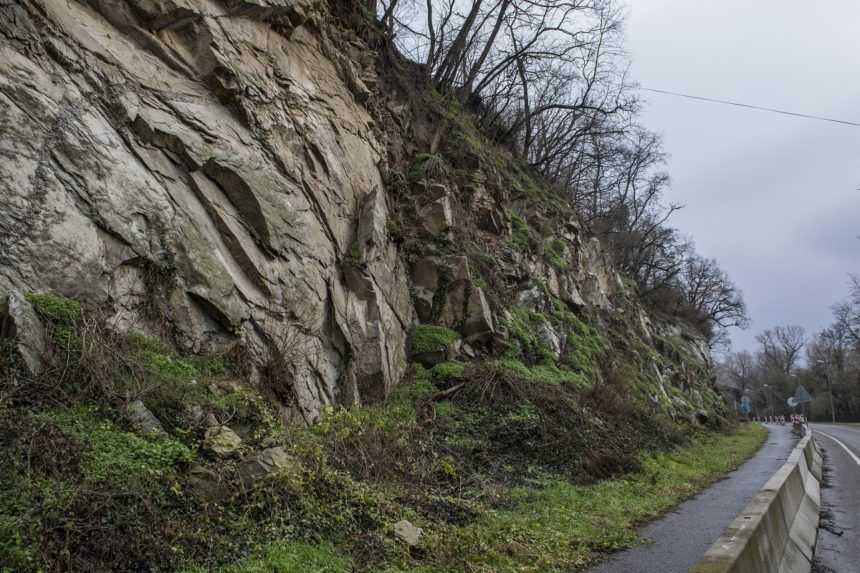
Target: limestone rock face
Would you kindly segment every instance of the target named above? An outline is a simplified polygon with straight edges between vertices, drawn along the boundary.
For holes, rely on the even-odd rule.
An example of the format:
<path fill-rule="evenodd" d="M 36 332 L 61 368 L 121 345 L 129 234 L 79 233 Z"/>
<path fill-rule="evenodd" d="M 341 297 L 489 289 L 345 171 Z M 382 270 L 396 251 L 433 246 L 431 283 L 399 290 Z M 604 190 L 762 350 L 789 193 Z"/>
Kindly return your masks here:
<path fill-rule="evenodd" d="M 434 296 L 440 285 L 442 274 L 439 267 L 433 258 L 426 257 L 420 259 L 415 263 L 412 276 L 413 284 L 413 297 L 416 311 L 420 320 L 424 322 L 429 322 L 432 320 Z"/>
<path fill-rule="evenodd" d="M 482 288 L 474 286 L 470 289 L 469 297 L 467 301 L 464 321 L 463 332 L 468 338 L 478 338 L 494 333 L 494 328 L 492 314 L 490 307 Z"/>
<path fill-rule="evenodd" d="M 314 0 L 26 0 L 0 3 L 0 286 L 1 298 L 14 291 L 51 291 L 114 309 L 114 325 L 145 330 L 166 316 L 183 351 L 220 351 L 242 340 L 261 365 L 283 339 L 302 350 L 289 355 L 289 373 L 271 383 L 291 387 L 297 403 L 289 406 L 294 416 L 310 423 L 327 404 L 360 402 L 369 395 L 384 395 L 405 371 L 405 341 L 413 316 L 406 271 L 386 233 L 389 206 L 379 169 L 385 160 L 377 129 L 366 107 L 374 74 L 348 55 L 350 44 L 329 36 Z M 363 252 L 360 272 L 345 273 L 343 262 L 353 244 Z"/>
<path fill-rule="evenodd" d="M 537 333 L 541 340 L 552 353 L 554 358 L 557 360 L 562 357 L 563 343 L 561 337 L 549 321 L 543 321 L 540 326 Z"/>

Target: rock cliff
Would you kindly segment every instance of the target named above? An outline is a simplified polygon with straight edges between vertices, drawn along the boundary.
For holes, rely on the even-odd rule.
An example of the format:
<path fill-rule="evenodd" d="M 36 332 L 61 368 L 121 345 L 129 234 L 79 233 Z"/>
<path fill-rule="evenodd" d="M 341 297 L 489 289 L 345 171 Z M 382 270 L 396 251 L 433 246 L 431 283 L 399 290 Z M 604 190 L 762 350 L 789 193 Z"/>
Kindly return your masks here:
<path fill-rule="evenodd" d="M 291 356 L 298 413 L 312 421 L 322 405 L 358 403 L 364 394 L 383 394 L 404 374 L 406 333 L 415 319 L 404 264 L 386 231 L 389 208 L 380 170 L 386 154 L 377 129 L 364 104 L 370 95 L 346 41 L 332 37 L 317 4 L 290 0 L 208 1 L 183 0 L 47 2 L 3 2 L 0 24 L 0 122 L 2 126 L 0 291 L 55 291 L 91 304 L 111 306 L 118 327 L 170 332 L 172 339 L 187 352 L 213 351 L 242 339 L 262 361 L 281 338 L 302 349 Z M 351 244 L 366 243 L 366 267 L 359 273 L 345 269 Z"/>
<path fill-rule="evenodd" d="M 384 398 L 406 373 L 409 352 L 427 364 L 453 357 L 500 356 L 533 335 L 557 370 L 574 348 L 562 313 L 585 316 L 604 334 L 613 353 L 634 355 L 650 400 L 682 415 L 713 409 L 707 377 L 708 351 L 690 330 L 651 318 L 568 207 L 502 151 L 484 142 L 464 112 L 426 94 L 417 97 L 408 87 L 409 62 L 386 62 L 343 22 L 344 8 L 312 0 L 2 0 L 0 24 L 0 235 L 0 293 L 3 299 L 29 292 L 55 292 L 108 311 L 112 329 L 162 335 L 183 353 L 211 353 L 241 346 L 252 359 L 251 384 L 265 376 L 263 365 L 277 353 L 288 366 L 275 381 L 284 419 L 316 420 L 324 406 L 357 404 Z M 421 323 L 455 331 L 457 339 L 421 349 Z M 574 374 L 600 376 L 580 364 L 572 364 Z M 682 358 L 677 364 L 653 358 L 662 353 Z M 705 370 L 683 374 L 688 359 Z M 515 337 L 518 321 L 526 332 Z"/>

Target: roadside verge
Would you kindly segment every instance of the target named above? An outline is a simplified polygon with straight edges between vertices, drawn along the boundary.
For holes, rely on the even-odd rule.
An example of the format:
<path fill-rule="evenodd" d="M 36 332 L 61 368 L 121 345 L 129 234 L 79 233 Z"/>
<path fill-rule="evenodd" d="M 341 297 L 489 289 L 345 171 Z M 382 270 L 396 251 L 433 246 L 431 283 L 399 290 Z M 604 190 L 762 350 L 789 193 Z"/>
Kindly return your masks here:
<path fill-rule="evenodd" d="M 727 528 L 706 553 L 703 559 L 690 569 L 690 573 L 808 573 L 811 569 L 819 521 L 822 457 L 816 442 L 808 434 L 796 446 L 785 463 Z"/>

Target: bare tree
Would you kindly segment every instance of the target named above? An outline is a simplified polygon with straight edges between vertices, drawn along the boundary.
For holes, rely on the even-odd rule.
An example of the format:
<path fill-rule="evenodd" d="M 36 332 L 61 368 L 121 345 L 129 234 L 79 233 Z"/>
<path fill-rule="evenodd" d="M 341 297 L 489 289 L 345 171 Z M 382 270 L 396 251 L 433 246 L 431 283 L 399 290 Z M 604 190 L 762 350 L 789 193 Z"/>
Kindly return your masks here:
<path fill-rule="evenodd" d="M 715 340 L 724 335 L 726 327 L 746 325 L 746 310 L 741 294 L 714 261 L 696 256 L 691 243 L 666 223 L 681 205 L 663 203 L 663 195 L 670 182 L 665 170 L 665 156 L 659 136 L 635 124 L 639 102 L 627 79 L 628 62 L 621 46 L 621 14 L 612 0 L 389 0 L 381 5 L 382 24 L 390 28 L 394 44 L 422 66 L 428 87 L 473 111 L 479 127 L 498 142 L 508 145 L 527 165 L 567 196 L 586 224 L 607 244 L 617 267 L 634 279 L 641 293 L 665 310 L 683 314 Z"/>
<path fill-rule="evenodd" d="M 742 351 L 729 354 L 723 364 L 723 367 L 730 378 L 737 386 L 741 393 L 748 391 L 756 386 L 757 371 L 756 360 L 752 354 L 748 351 Z"/>
<path fill-rule="evenodd" d="M 761 393 L 763 382 L 763 378 L 757 357 L 751 352 L 744 350 L 739 352 L 728 353 L 718 366 L 719 375 L 738 391 L 740 396 L 748 396 L 754 404 L 760 405 L 764 397 Z"/>
<path fill-rule="evenodd" d="M 706 259 L 693 254 L 686 261 L 684 273 L 684 290 L 687 302 L 713 324 L 720 328 L 737 327 L 745 327 L 748 323 L 745 303 L 740 292 L 714 259 Z M 783 333 L 778 326 L 780 338 Z"/>
<path fill-rule="evenodd" d="M 835 320 L 833 328 L 838 330 L 841 335 L 852 342 L 860 351 L 860 277 L 851 274 L 850 279 L 850 293 L 848 299 L 837 304 L 832 307 Z"/>
<path fill-rule="evenodd" d="M 775 369 L 785 375 L 791 374 L 799 359 L 801 351 L 806 343 L 805 330 L 800 326 L 779 326 L 764 331 L 756 337 L 761 347 L 762 358 L 765 366 Z"/>

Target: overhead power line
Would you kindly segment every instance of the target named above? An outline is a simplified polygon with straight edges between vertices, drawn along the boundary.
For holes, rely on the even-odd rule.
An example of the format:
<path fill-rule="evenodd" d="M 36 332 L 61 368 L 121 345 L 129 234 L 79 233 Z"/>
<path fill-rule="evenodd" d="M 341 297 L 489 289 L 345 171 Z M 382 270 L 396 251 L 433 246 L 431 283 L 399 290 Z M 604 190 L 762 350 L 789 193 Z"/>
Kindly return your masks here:
<path fill-rule="evenodd" d="M 818 120 L 856 127 L 860 127 L 860 122 L 855 122 L 844 120 L 831 118 L 810 114 L 799 113 L 767 107 L 748 104 L 733 101 L 714 98 L 693 95 L 665 90 L 649 88 L 639 86 L 641 90 L 650 92 L 708 102 L 774 113 L 796 117 Z"/>

